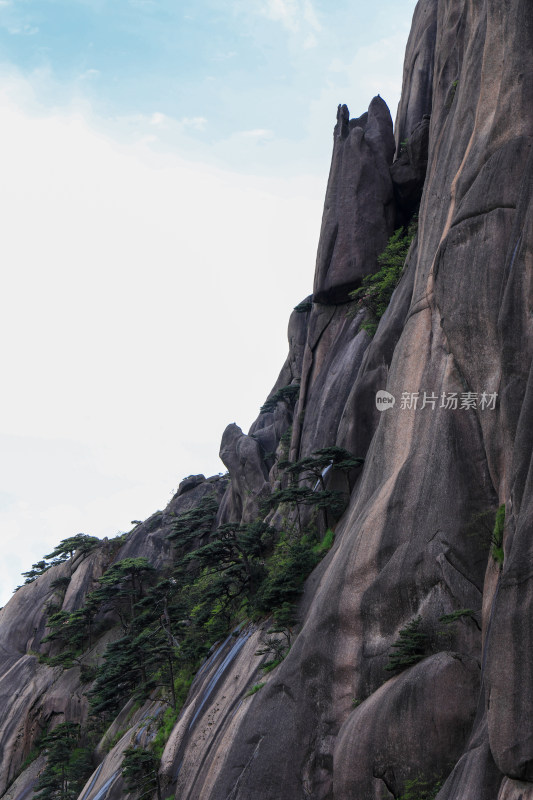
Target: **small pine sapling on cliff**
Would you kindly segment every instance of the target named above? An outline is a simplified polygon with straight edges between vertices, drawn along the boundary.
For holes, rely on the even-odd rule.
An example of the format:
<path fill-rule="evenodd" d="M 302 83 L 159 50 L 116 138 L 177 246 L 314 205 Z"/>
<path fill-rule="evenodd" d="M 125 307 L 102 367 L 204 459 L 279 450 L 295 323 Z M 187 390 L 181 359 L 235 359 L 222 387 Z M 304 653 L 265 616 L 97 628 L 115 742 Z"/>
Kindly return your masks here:
<path fill-rule="evenodd" d="M 429 636 L 422 628 L 422 616 L 417 616 L 400 630 L 398 640 L 391 646 L 396 652 L 389 654 L 389 661 L 385 668 L 388 671 L 399 672 L 417 663 L 423 659 L 427 652 L 429 644 Z"/>
<path fill-rule="evenodd" d="M 300 391 L 300 383 L 292 383 L 277 390 L 260 408 L 260 413 L 266 413 L 275 411 L 278 403 L 281 402 L 287 402 L 292 408 Z"/>

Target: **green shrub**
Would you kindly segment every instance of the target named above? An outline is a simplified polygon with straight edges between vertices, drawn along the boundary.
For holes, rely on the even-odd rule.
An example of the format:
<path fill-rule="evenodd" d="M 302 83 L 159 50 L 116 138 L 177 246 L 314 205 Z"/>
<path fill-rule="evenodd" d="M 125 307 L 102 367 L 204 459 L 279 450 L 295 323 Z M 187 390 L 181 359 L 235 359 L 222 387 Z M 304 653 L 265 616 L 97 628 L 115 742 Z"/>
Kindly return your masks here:
<path fill-rule="evenodd" d="M 80 680 L 82 684 L 92 683 L 95 679 L 97 675 L 98 671 L 98 666 L 95 664 L 87 664 L 83 663 L 85 664 L 81 664 L 80 671 Z"/>
<path fill-rule="evenodd" d="M 252 695 L 258 692 L 265 685 L 265 681 L 260 683 L 256 684 L 248 691 L 246 695 L 247 697 Z"/>
<path fill-rule="evenodd" d="M 456 94 L 458 83 L 458 79 L 452 82 L 449 90 L 445 105 L 446 110 L 450 109 L 453 103 Z"/>
<path fill-rule="evenodd" d="M 291 539 L 283 533 L 268 563 L 267 574 L 258 591 L 255 603 L 260 611 L 269 612 L 275 609 L 280 609 L 287 604 L 291 606 L 298 598 L 303 588 L 304 582 L 320 559 L 314 552 L 306 536 L 299 539 Z"/>
<path fill-rule="evenodd" d="M 426 779 L 421 776 L 419 776 L 411 780 L 407 780 L 402 794 L 397 800 L 434 800 L 442 787 L 442 780 Z"/>
<path fill-rule="evenodd" d="M 283 658 L 281 658 L 269 662 L 264 664 L 261 668 L 264 674 L 268 674 L 270 672 L 282 662 Z"/>
<path fill-rule="evenodd" d="M 328 529 L 325 534 L 323 540 L 314 545 L 312 549 L 314 554 L 320 559 L 330 550 L 333 544 L 335 536 L 333 529 Z"/>
<path fill-rule="evenodd" d="M 165 711 L 159 728 L 153 742 L 152 746 L 153 752 L 157 759 L 160 760 L 165 746 L 171 734 L 180 712 L 173 708 L 168 708 Z"/>
<path fill-rule="evenodd" d="M 126 729 L 121 728 L 110 739 L 105 742 L 105 748 L 109 753 L 113 749 L 126 733 Z"/>
<path fill-rule="evenodd" d="M 395 231 L 382 254 L 378 258 L 378 265 L 380 269 L 375 273 L 364 278 L 361 286 L 350 294 L 351 298 L 358 301 L 358 305 L 363 307 L 369 312 L 369 318 L 360 326 L 372 336 L 376 332 L 379 321 L 387 309 L 393 293 L 400 280 L 409 248 L 417 229 L 417 218 L 414 217 L 408 228 L 400 228 Z"/>

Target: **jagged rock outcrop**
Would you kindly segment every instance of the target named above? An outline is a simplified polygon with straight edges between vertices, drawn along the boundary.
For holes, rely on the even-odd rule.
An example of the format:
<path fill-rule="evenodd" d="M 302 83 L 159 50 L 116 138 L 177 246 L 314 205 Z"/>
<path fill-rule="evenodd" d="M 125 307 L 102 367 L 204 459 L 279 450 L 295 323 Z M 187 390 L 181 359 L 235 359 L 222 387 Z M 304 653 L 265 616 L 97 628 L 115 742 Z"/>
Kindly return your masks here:
<path fill-rule="evenodd" d="M 288 331 L 289 353 L 280 374 L 265 403 L 267 408 L 275 403 L 275 407 L 271 410 L 262 411 L 250 428 L 249 435 L 256 439 L 260 444 L 263 452 L 265 461 L 270 468 L 275 466 L 275 454 L 283 436 L 293 424 L 294 419 L 297 391 L 293 396 L 279 402 L 274 402 L 284 388 L 292 386 L 300 386 L 302 379 L 302 374 L 310 321 L 312 314 L 312 296 L 308 296 L 292 313 L 289 322 Z M 271 482 L 276 473 L 274 472 L 274 476 L 270 476 Z"/>
<path fill-rule="evenodd" d="M 261 446 L 256 439 L 243 433 L 241 429 L 235 424 L 230 424 L 223 434 L 220 451 L 220 458 L 227 468 L 231 479 L 231 486 L 223 499 L 219 513 L 219 522 L 236 521 L 249 522 L 257 518 L 261 501 L 269 495 L 268 471 Z"/>
<path fill-rule="evenodd" d="M 379 96 L 372 100 L 367 113 L 356 119 L 350 120 L 347 105 L 339 106 L 334 134 L 334 144 L 332 162 L 326 195 L 316 266 L 313 294 L 316 303 L 343 303 L 349 301 L 349 292 L 358 286 L 365 276 L 375 271 L 377 257 L 384 248 L 393 229 L 395 216 L 390 168 L 395 148 L 390 113 L 386 104 Z"/>

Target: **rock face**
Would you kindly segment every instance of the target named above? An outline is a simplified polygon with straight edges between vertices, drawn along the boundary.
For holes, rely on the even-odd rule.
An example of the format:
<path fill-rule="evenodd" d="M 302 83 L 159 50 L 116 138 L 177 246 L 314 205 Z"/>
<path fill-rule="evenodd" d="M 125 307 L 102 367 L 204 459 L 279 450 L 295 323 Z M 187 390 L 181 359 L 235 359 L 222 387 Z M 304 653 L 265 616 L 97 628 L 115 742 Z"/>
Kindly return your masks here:
<path fill-rule="evenodd" d="M 442 4 L 437 0 L 419 0 L 415 9 L 404 62 L 402 94 L 398 108 L 395 126 L 396 152 L 399 156 L 402 142 L 410 139 L 413 131 L 424 117 L 432 113 L 437 28 L 439 12 L 442 12 Z M 452 15 L 457 13 L 458 6 L 451 10 Z"/>
<path fill-rule="evenodd" d="M 349 292 L 360 284 L 363 277 L 375 271 L 377 257 L 384 248 L 394 226 L 395 215 L 390 168 L 394 152 L 392 122 L 388 108 L 379 96 L 372 100 L 367 113 L 357 119 L 350 120 L 347 105 L 339 106 L 334 134 L 334 146 L 317 257 L 313 296 L 316 303 L 342 303 L 348 300 Z"/>
<path fill-rule="evenodd" d="M 360 455 L 368 449 L 364 471 L 353 491 L 351 505 L 337 529 L 336 546 L 308 586 L 301 631 L 272 683 L 263 690 L 231 740 L 210 798 L 375 798 L 382 789 L 397 797 L 411 778 L 437 783 L 454 768 L 439 798 L 528 796 L 531 774 L 529 604 L 530 440 L 528 384 L 531 360 L 530 206 L 531 86 L 531 9 L 524 4 L 466 3 L 419 2 L 406 58 L 404 95 L 399 112 L 400 137 L 412 139 L 408 162 L 392 168 L 393 176 L 409 165 L 417 194 L 424 178 L 418 234 L 406 271 L 370 347 L 346 360 L 352 370 L 349 396 L 328 414 L 339 328 L 333 308 L 316 306 L 311 314 L 299 405 L 306 412 L 291 447 L 300 456 L 319 443 L 316 420 L 322 414 L 332 426 L 328 433 Z M 484 651 L 477 621 L 472 617 L 457 618 L 444 649 L 391 680 L 384 668 L 399 631 L 418 614 L 433 631 L 435 650 L 443 648 L 441 616 L 466 609 L 483 615 Z M 314 301 L 339 302 L 332 289 L 346 280 L 324 282 L 335 224 L 328 215 L 342 192 L 330 177 L 315 286 Z M 493 511 L 506 502 L 505 559 L 501 573 L 489 550 Z M 478 393 L 478 409 L 440 407 L 442 394 Z M 380 387 L 397 396 L 395 407 L 381 415 L 371 411 L 375 388 Z M 401 407 L 402 392 L 436 397 L 438 401 L 416 410 Z M 342 109 L 336 131 L 334 162 L 352 132 Z M 499 395 L 495 409 L 480 405 L 482 393 Z M 387 740 L 391 717 L 405 724 Z M 408 195 L 396 197 L 408 216 Z M 365 701 L 352 711 L 352 698 Z M 428 169 L 423 174 L 428 142 Z"/>
<path fill-rule="evenodd" d="M 43 605 L 51 597 L 51 581 L 75 566 L 66 604 L 73 609 L 110 560 L 143 554 L 160 568 L 169 556 L 165 534 L 175 511 L 190 509 L 209 491 L 221 499 L 217 522 L 247 523 L 257 518 L 262 500 L 283 480 L 278 461 L 302 459 L 321 447 L 337 445 L 366 460 L 348 479 L 349 506 L 336 527 L 334 545 L 306 582 L 291 650 L 264 678 L 262 690 L 247 694 L 261 674 L 257 650 L 270 622 L 244 623 L 216 645 L 195 678 L 183 710 L 164 749 L 159 774 L 162 796 L 193 800 L 363 800 L 399 798 L 415 791 L 442 800 L 524 800 L 533 796 L 533 570 L 533 375 L 533 154 L 533 9 L 529 0 L 419 0 L 405 59 L 403 91 L 396 124 L 396 161 L 390 114 L 379 97 L 360 119 L 350 120 L 346 106 L 339 107 L 313 293 L 290 318 L 289 356 L 266 403 L 248 434 L 231 424 L 222 436 L 221 455 L 229 471 L 229 479 L 190 476 L 168 507 L 134 529 L 117 554 L 104 547 L 73 565 L 60 565 L 17 593 L 0 615 L 0 698 L 5 712 L 0 725 L 0 796 L 21 798 L 36 782 L 37 761 L 5 791 L 47 718 L 85 719 L 86 706 L 77 668 L 63 672 L 38 663 L 33 653 L 44 633 Z M 400 280 L 373 339 L 362 327 L 366 313 L 349 301 L 349 292 L 376 269 L 377 260 L 396 224 L 408 222 L 417 210 L 419 225 Z M 126 733 L 99 765 L 82 796 L 84 800 L 124 797 L 120 768 L 123 751 L 158 712 L 156 700 L 132 718 L 124 708 L 112 731 L 129 719 Z M 506 506 L 501 553 L 493 542 L 496 510 Z M 385 412 L 376 408 L 376 391 L 387 390 L 396 400 Z"/>

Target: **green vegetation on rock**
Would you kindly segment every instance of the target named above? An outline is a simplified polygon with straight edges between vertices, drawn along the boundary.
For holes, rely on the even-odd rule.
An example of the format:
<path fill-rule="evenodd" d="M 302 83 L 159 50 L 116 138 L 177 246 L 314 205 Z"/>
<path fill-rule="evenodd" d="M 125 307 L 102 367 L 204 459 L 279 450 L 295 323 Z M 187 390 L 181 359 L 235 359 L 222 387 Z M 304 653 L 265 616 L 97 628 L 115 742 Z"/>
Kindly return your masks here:
<path fill-rule="evenodd" d="M 357 301 L 359 306 L 365 308 L 368 313 L 368 319 L 360 326 L 373 336 L 376 332 L 379 321 L 385 312 L 389 304 L 393 293 L 400 280 L 409 248 L 417 230 L 418 220 L 415 216 L 407 229 L 401 228 L 397 229 L 390 238 L 385 250 L 378 257 L 379 270 L 375 273 L 364 278 L 361 286 L 350 294 L 351 298 Z"/>
<path fill-rule="evenodd" d="M 144 558 L 125 558 L 110 564 L 80 607 L 70 612 L 61 607 L 71 577 L 62 577 L 53 581 L 53 599 L 47 604 L 47 634 L 43 640 L 49 654 L 38 653 L 40 662 L 69 669 L 79 665 L 91 712 L 85 729 L 66 723 L 45 739 L 39 750 L 47 755 L 47 765 L 39 786 L 41 800 L 71 800 L 69 792 L 80 791 L 72 767 L 77 764 L 78 776 L 85 775 L 87 730 L 97 742 L 128 701 L 138 706 L 150 700 L 168 705 L 154 720 L 156 734 L 145 747 L 130 746 L 123 761 L 124 784 L 148 793 L 157 791 L 157 769 L 162 753 L 186 699 L 194 676 L 213 645 L 243 621 L 271 617 L 272 622 L 261 654 L 269 654 L 264 666 L 265 674 L 280 663 L 291 647 L 295 618 L 295 605 L 308 575 L 332 545 L 335 533 L 329 528 L 321 541 L 316 531 L 278 530 L 260 519 L 245 525 L 233 523 L 216 526 L 218 502 L 214 493 L 205 495 L 193 507 L 179 515 L 168 538 L 172 546 L 172 562 L 159 572 Z M 325 487 L 322 471 L 333 464 L 341 471 L 348 471 L 361 462 L 339 448 L 328 448 L 289 467 L 287 480 L 318 480 L 319 487 Z M 75 546 L 85 554 L 94 546 L 92 542 L 75 538 L 63 541 L 49 556 L 58 559 L 72 558 Z M 317 508 L 337 502 L 336 493 L 299 487 L 312 495 Z M 104 634 L 108 640 L 103 654 L 92 650 Z M 129 727 L 123 723 L 108 745 L 112 747 Z M 264 684 L 256 684 L 254 693 Z"/>
<path fill-rule="evenodd" d="M 298 313 L 307 313 L 312 310 L 312 305 L 313 305 L 311 301 L 304 301 L 299 304 L 292 309 Z"/>
<path fill-rule="evenodd" d="M 398 800 L 434 800 L 442 787 L 442 780 L 426 779 L 421 776 L 417 776 L 416 778 L 406 781 L 404 789 Z"/>
<path fill-rule="evenodd" d="M 143 797 L 147 797 L 156 792 L 159 800 L 161 800 L 161 792 L 158 774 L 158 760 L 151 751 L 141 748 L 128 748 L 125 752 L 122 764 L 122 774 L 125 786 L 128 791 L 134 793 Z"/>
<path fill-rule="evenodd" d="M 300 383 L 294 383 L 280 388 L 261 406 L 260 413 L 274 412 L 278 403 L 285 402 L 292 406 L 293 406 L 295 401 L 298 396 L 300 389 Z"/>
<path fill-rule="evenodd" d="M 256 684 L 248 691 L 246 696 L 251 696 L 258 692 L 265 684 L 264 682 L 259 682 L 261 683 Z"/>
<path fill-rule="evenodd" d="M 84 744 L 80 725 L 70 722 L 65 722 L 58 725 L 48 734 L 43 739 L 41 745 L 47 757 L 46 767 L 40 775 L 34 789 L 37 800 L 72 800 L 76 799 L 93 769 L 91 758 L 91 748 Z"/>
<path fill-rule="evenodd" d="M 99 544 L 99 540 L 95 537 L 80 533 L 72 537 L 62 540 L 51 553 L 47 555 L 41 560 L 32 565 L 32 569 L 21 574 L 26 578 L 25 584 L 30 584 L 52 567 L 72 559 L 76 552 L 86 556 Z M 15 591 L 21 587 L 19 586 Z"/>
<path fill-rule="evenodd" d="M 428 634 L 423 629 L 422 616 L 417 616 L 403 627 L 400 631 L 398 639 L 392 646 L 395 652 L 390 654 L 388 663 L 384 669 L 390 671 L 399 672 L 417 663 L 424 658 L 427 653 L 429 642 Z"/>

